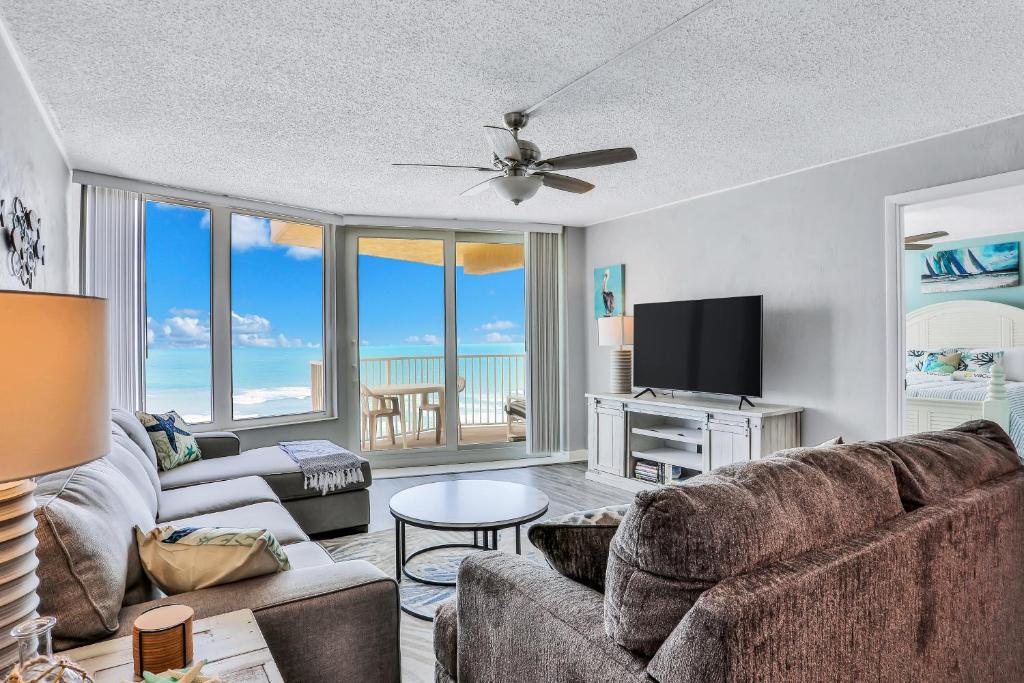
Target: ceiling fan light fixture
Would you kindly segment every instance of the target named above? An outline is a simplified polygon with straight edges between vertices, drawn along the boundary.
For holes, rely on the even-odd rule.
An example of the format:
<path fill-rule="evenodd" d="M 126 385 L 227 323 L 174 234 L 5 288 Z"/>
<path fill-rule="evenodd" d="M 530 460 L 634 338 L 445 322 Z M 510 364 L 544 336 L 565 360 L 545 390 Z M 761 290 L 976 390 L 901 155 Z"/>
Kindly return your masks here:
<path fill-rule="evenodd" d="M 542 178 L 535 176 L 503 176 L 491 180 L 490 185 L 498 196 L 511 202 L 516 205 L 534 196 L 542 185 Z"/>

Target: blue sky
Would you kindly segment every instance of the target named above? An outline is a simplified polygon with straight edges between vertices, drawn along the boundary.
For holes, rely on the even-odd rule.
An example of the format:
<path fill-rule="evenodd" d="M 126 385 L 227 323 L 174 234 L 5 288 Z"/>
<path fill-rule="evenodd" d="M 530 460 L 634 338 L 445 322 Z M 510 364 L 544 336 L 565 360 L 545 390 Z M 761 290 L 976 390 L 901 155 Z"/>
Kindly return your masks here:
<path fill-rule="evenodd" d="M 232 221 L 232 334 L 235 347 L 274 348 L 320 347 L 322 337 L 322 259 L 319 251 L 271 244 L 269 220 L 236 214 Z M 149 201 L 146 207 L 146 258 L 148 337 L 152 347 L 201 348 L 210 346 L 210 215 L 206 209 Z M 444 325 L 443 271 L 442 267 L 368 256 L 359 256 L 360 343 L 365 346 L 434 345 L 443 343 Z M 462 343 L 522 343 L 524 331 L 524 269 L 484 275 L 466 275 L 460 266 L 456 273 L 458 339 Z"/>

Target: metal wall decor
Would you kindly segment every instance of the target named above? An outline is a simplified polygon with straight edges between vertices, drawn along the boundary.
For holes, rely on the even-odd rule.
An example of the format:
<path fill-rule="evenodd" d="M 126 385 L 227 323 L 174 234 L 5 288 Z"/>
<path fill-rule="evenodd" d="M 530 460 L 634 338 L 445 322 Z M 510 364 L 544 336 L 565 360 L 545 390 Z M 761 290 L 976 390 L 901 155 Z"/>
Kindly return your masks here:
<path fill-rule="evenodd" d="M 32 210 L 26 208 L 20 197 L 15 197 L 12 204 L 12 209 L 8 214 L 4 200 L 0 199 L 0 231 L 3 235 L 3 241 L 9 250 L 8 265 L 12 274 L 25 286 L 31 289 L 38 268 L 45 264 L 45 246 L 41 240 L 41 218 Z"/>

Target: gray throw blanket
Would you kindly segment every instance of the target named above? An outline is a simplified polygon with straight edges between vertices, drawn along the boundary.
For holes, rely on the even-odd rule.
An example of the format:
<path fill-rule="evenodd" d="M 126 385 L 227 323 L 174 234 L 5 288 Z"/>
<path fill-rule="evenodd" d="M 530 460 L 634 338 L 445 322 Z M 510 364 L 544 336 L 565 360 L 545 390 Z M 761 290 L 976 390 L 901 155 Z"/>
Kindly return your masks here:
<path fill-rule="evenodd" d="M 279 446 L 297 463 L 305 478 L 304 485 L 306 489 L 315 488 L 324 495 L 350 484 L 364 481 L 361 465 L 363 459 L 350 451 L 327 440 L 302 440 L 298 441 L 279 442 Z"/>

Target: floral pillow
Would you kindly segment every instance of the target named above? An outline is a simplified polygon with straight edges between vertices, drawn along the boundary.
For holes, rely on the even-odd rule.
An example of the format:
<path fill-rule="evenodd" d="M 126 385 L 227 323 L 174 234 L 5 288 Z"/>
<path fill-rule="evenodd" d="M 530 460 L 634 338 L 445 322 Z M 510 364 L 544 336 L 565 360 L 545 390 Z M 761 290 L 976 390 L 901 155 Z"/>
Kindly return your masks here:
<path fill-rule="evenodd" d="M 929 352 L 921 366 L 921 371 L 926 373 L 942 375 L 951 375 L 959 369 L 961 361 L 961 353 L 955 351 L 951 352 Z"/>
<path fill-rule="evenodd" d="M 167 471 L 184 464 L 201 458 L 201 452 L 195 437 L 188 428 L 188 424 L 174 411 L 163 414 L 152 414 L 137 410 L 136 416 L 145 428 L 155 449 L 161 470 Z"/>
<path fill-rule="evenodd" d="M 1001 364 L 1003 356 L 1003 351 L 987 349 L 960 349 L 961 359 L 957 374 L 965 378 L 983 378 L 991 376 L 992 367 L 997 364 Z"/>
<path fill-rule="evenodd" d="M 908 349 L 906 352 L 906 372 L 921 372 L 923 364 L 929 352 L 924 350 L 912 350 Z"/>

